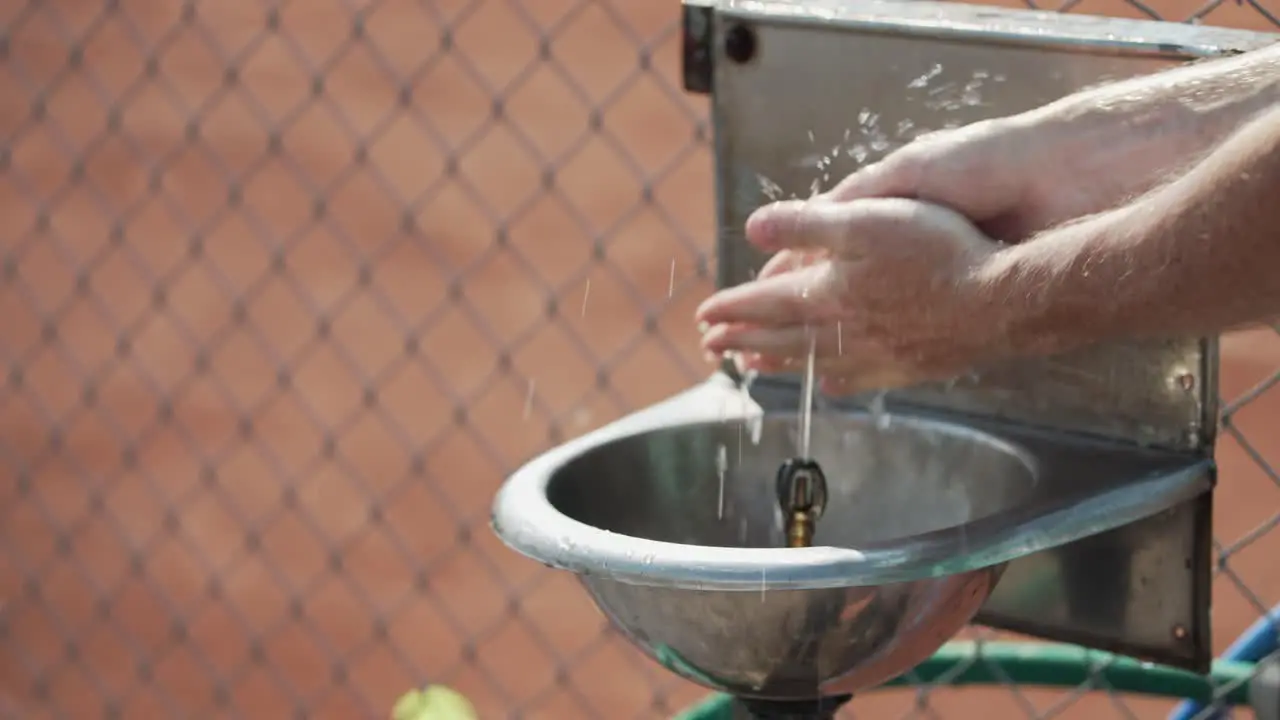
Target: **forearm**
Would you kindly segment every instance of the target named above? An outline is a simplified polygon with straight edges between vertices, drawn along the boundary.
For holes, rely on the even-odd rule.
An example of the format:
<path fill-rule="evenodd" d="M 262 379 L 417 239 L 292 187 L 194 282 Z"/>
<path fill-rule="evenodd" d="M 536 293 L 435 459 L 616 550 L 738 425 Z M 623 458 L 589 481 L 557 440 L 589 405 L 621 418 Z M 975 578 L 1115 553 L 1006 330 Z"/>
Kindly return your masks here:
<path fill-rule="evenodd" d="M 1189 64 L 1155 74 L 1138 77 L 1085 90 L 1025 114 L 1024 121 L 1043 127 L 1057 125 L 1073 129 L 1060 135 L 1073 138 L 1074 148 L 1062 154 L 1073 167 L 1065 169 L 1075 177 L 1093 178 L 1114 186 L 1105 189 L 1123 201 L 1189 166 L 1253 116 L 1280 100 L 1280 43 L 1238 56 Z"/>
<path fill-rule="evenodd" d="M 1280 104 L 1245 124 L 1185 175 L 1125 206 L 1048 232 L 1028 242 L 1002 250 L 978 272 L 978 285 L 985 288 L 988 306 L 1015 353 L 1057 352 L 1103 340 L 1123 337 L 1209 334 L 1280 315 L 1280 152 Z"/>

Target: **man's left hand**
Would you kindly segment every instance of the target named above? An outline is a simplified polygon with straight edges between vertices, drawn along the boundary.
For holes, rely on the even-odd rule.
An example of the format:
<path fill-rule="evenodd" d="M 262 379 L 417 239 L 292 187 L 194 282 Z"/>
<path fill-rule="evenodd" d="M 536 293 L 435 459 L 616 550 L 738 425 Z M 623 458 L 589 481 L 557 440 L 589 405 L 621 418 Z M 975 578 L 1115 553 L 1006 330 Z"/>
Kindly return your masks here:
<path fill-rule="evenodd" d="M 874 388 L 890 388 L 956 376 L 999 354 L 999 322 L 989 314 L 997 307 L 979 272 L 1000 247 L 961 215 L 939 206 L 906 199 L 863 199 L 839 202 L 820 195 L 812 200 L 779 202 L 759 209 L 747 222 L 746 238 L 762 250 L 776 253 L 757 279 L 716 293 L 702 304 L 695 317 L 704 327 L 702 347 L 715 357 L 736 353 L 743 368 L 769 372 L 802 370 L 812 342 L 816 369 L 827 393 L 846 394 Z"/>

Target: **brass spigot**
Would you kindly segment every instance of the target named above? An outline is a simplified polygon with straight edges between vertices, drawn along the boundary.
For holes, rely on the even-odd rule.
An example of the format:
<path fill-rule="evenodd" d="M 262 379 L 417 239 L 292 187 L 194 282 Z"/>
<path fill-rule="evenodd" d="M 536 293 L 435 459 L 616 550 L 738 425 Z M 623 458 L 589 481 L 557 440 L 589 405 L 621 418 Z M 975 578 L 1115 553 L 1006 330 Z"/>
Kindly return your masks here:
<path fill-rule="evenodd" d="M 782 464 L 777 475 L 777 489 L 778 499 L 783 516 L 788 548 L 810 547 L 816 528 L 816 523 L 823 513 L 827 500 L 827 484 L 821 468 L 814 460 L 805 458 L 791 458 Z"/>

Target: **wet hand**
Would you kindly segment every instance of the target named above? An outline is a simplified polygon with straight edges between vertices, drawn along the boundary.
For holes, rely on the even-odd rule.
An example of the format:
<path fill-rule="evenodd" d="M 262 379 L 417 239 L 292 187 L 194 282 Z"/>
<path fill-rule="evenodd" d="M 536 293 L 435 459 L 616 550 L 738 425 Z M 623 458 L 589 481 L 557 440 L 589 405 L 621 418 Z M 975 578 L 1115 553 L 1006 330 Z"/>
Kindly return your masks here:
<path fill-rule="evenodd" d="M 989 235 L 1006 242 L 1016 242 L 1053 225 L 1111 207 L 1119 190 L 1113 188 L 1118 170 L 1112 167 L 1102 178 L 1080 158 L 1098 153 L 1091 136 L 1098 134 L 1083 123 L 1063 122 L 1052 113 L 1037 111 L 1025 114 L 973 123 L 959 128 L 934 132 L 920 137 L 881 160 L 851 174 L 823 196 L 838 201 L 866 198 L 902 197 L 922 200 L 949 208 L 968 218 Z"/>
<path fill-rule="evenodd" d="M 762 250 L 776 253 L 756 280 L 716 293 L 702 304 L 695 317 L 704 328 L 702 347 L 715 357 L 736 353 L 745 369 L 773 372 L 801 369 L 813 342 L 816 369 L 827 393 L 847 393 L 947 378 L 965 372 L 992 352 L 991 323 L 983 287 L 975 273 L 1000 247 L 961 215 L 938 206 L 906 199 L 868 199 L 843 202 L 822 197 L 811 200 L 782 202 L 763 207 L 751 216 L 746 227 L 747 239 Z"/>

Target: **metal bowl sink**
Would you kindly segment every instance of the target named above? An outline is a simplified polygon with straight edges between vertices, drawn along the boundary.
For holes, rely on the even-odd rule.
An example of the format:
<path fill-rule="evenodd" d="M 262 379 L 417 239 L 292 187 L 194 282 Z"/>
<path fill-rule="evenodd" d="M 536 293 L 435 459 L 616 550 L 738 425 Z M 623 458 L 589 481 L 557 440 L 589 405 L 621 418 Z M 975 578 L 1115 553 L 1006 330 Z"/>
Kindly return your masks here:
<path fill-rule="evenodd" d="M 588 590 L 615 624 L 665 665 L 693 679 L 741 695 L 806 698 L 861 688 L 886 681 L 917 664 L 969 622 L 995 586 L 1001 565 L 946 576 L 877 586 L 784 589 L 771 582 L 765 561 L 754 588 L 716 591 L 627 584 L 602 575 L 584 576 Z M 772 479 L 780 462 L 795 454 L 794 416 L 769 416 L 760 423 L 758 444 L 752 443 L 752 422 L 705 423 L 653 431 L 608 442 L 566 463 L 546 486 L 551 505 L 573 521 L 621 535 L 666 543 L 721 548 L 780 548 L 785 542 Z M 829 495 L 825 522 L 819 522 L 816 544 L 849 548 L 892 547 L 895 540 L 958 527 L 1027 499 L 1036 479 L 1026 458 L 1005 443 L 954 425 L 896 420 L 881 428 L 866 415 L 823 418 L 813 432 L 814 457 L 828 469 Z M 781 557 L 774 581 L 791 574 Z M 638 550 L 640 564 L 660 562 Z M 682 562 L 679 553 L 663 562 Z"/>
<path fill-rule="evenodd" d="M 1167 469 L 1159 474 L 1101 446 L 1063 447 L 1025 442 L 942 419 L 896 415 L 884 419 L 853 411 L 822 415 L 813 422 L 812 455 L 825 467 L 830 495 L 812 548 L 785 549 L 773 477 L 781 461 L 795 454 L 795 413 L 769 413 L 733 401 L 741 396 L 712 382 L 534 458 L 508 480 L 494 503 L 493 528 L 509 546 L 543 563 L 577 573 L 602 611 L 634 644 L 676 673 L 706 686 L 745 697 L 803 699 L 854 692 L 887 681 L 916 665 L 972 620 L 992 592 L 1008 560 L 1130 522 L 1195 491 L 1192 475 Z"/>

